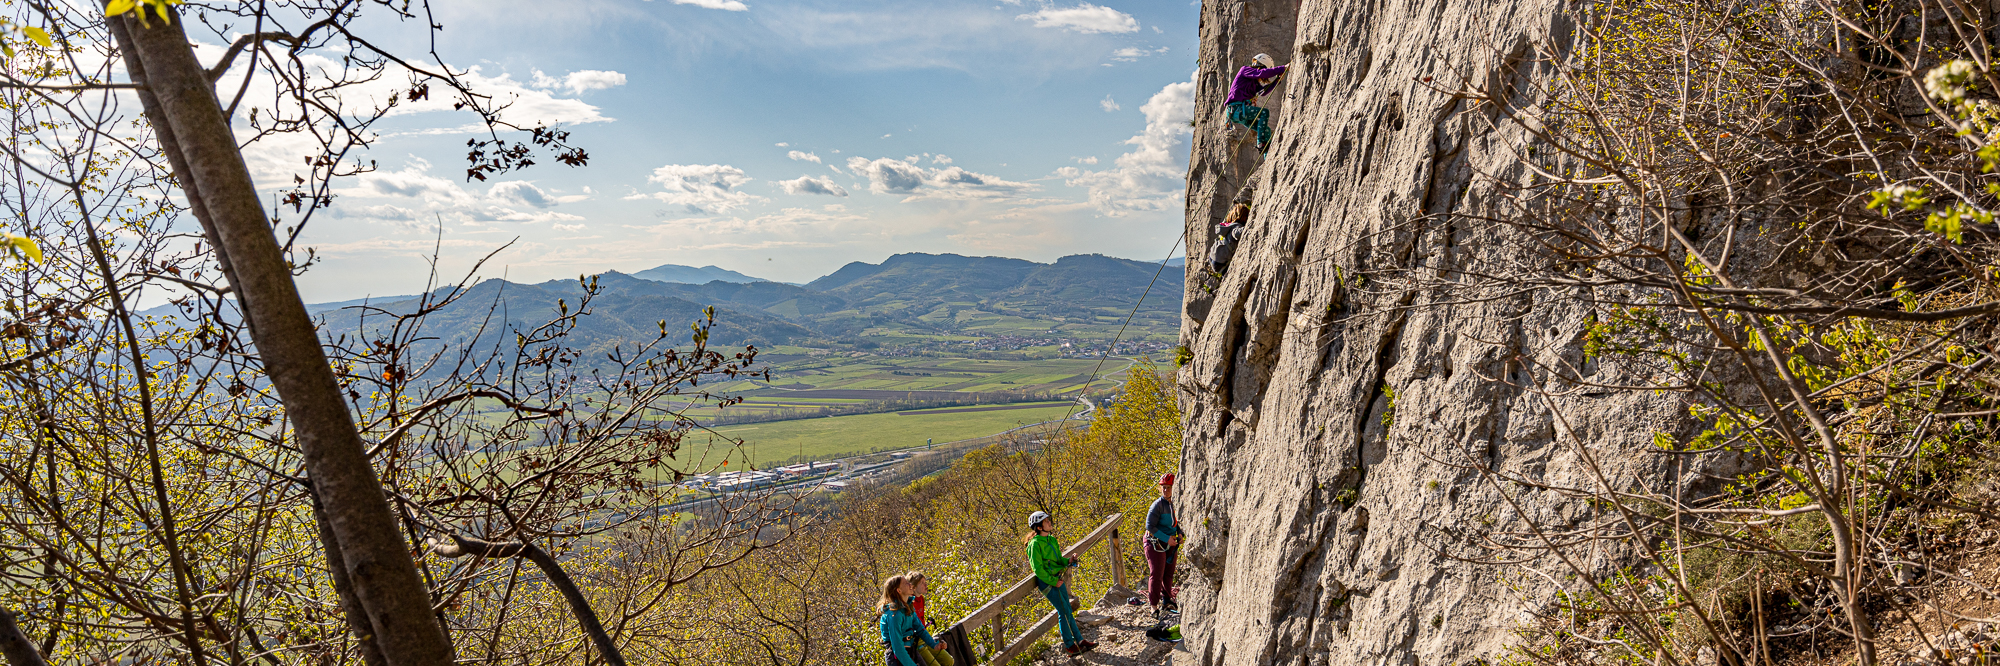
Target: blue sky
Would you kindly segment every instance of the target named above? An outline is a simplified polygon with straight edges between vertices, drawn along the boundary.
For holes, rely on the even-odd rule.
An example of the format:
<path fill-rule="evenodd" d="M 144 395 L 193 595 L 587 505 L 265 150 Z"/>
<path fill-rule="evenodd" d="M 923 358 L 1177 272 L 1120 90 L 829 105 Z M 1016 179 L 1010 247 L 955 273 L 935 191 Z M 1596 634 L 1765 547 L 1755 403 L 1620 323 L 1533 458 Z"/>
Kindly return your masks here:
<path fill-rule="evenodd" d="M 382 125 L 385 134 L 370 153 L 380 170 L 341 182 L 333 213 L 316 219 L 305 236 L 324 261 L 300 279 L 308 301 L 416 292 L 430 269 L 425 257 L 441 242 L 444 271 L 462 271 L 475 259 L 517 238 L 482 274 L 533 282 L 607 270 L 635 271 L 666 263 L 718 266 L 775 280 L 803 282 L 845 265 L 911 251 L 1001 255 L 1039 260 L 1092 252 L 1153 261 L 1165 257 L 1179 235 L 1199 8 L 1182 1 L 1008 1 L 570 0 L 563 2 L 440 2 L 439 52 L 493 94 L 516 100 L 509 119 L 523 123 L 562 122 L 592 157 L 586 168 L 544 163 L 481 183 L 463 179 L 467 116 L 441 103 L 408 107 Z M 267 187 L 287 182 L 299 147 L 274 140 L 248 149 L 253 174 Z M 422 52 L 421 32 L 385 21 L 373 33 L 401 50 Z"/>

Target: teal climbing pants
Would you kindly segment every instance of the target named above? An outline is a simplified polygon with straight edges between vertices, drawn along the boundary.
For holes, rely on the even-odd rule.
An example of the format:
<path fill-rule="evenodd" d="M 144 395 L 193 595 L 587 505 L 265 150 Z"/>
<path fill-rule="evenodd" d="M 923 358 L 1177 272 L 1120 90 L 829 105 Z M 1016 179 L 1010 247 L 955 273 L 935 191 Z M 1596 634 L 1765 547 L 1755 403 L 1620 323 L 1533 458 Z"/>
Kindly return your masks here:
<path fill-rule="evenodd" d="M 1067 586 L 1048 586 L 1036 581 L 1037 586 L 1054 608 L 1058 618 L 1058 625 L 1063 647 L 1075 646 L 1082 638 L 1073 615 L 1074 611 Z"/>
<path fill-rule="evenodd" d="M 1271 137 L 1271 130 L 1269 124 L 1270 110 L 1255 105 L 1247 101 L 1240 101 L 1227 104 L 1227 115 L 1229 122 L 1242 125 L 1253 130 L 1257 138 L 1257 144 L 1261 149 L 1269 144 Z"/>

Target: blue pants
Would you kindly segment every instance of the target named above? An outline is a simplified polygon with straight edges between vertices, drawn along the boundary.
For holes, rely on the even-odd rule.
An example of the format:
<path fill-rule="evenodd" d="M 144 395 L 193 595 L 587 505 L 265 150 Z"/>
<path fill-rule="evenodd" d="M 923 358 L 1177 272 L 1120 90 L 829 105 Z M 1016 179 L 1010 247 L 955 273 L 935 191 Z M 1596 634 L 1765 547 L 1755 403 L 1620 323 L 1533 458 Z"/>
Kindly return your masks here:
<path fill-rule="evenodd" d="M 1270 111 L 1246 101 L 1229 103 L 1226 108 L 1229 122 L 1240 124 L 1254 131 L 1260 151 L 1270 143 L 1272 132 L 1269 123 Z"/>
<path fill-rule="evenodd" d="M 1055 609 L 1058 619 L 1058 625 L 1063 647 L 1073 646 L 1082 640 L 1081 635 L 1074 618 L 1070 595 L 1066 586 L 1043 586 L 1038 582 L 1041 591 Z"/>

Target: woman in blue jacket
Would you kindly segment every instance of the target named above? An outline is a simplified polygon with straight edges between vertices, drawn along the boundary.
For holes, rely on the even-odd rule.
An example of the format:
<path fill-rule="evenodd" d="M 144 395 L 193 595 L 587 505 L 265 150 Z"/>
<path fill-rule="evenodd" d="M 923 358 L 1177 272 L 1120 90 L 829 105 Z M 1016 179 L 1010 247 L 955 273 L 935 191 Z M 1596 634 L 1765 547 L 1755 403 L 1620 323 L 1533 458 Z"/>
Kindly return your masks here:
<path fill-rule="evenodd" d="M 914 639 L 920 638 L 923 646 L 933 649 L 939 649 L 939 642 L 929 634 L 910 606 L 904 576 L 892 576 L 885 582 L 881 598 L 878 603 L 880 634 L 887 648 L 886 666 L 922 666 L 911 648 L 916 647 Z"/>

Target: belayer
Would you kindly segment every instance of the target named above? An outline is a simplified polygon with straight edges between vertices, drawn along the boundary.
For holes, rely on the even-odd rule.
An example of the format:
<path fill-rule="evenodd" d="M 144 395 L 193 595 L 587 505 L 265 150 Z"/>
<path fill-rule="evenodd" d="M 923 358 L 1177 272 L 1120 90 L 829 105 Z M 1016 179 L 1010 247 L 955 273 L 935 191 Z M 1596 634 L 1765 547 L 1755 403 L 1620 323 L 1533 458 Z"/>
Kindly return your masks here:
<path fill-rule="evenodd" d="M 1274 88 L 1286 70 L 1286 66 L 1277 66 L 1269 55 L 1260 53 L 1253 57 L 1253 63 L 1242 67 L 1234 76 L 1226 102 L 1227 118 L 1231 122 L 1248 128 L 1255 132 L 1259 154 L 1267 152 L 1271 139 L 1271 130 L 1269 124 L 1270 111 L 1255 104 L 1259 98 Z"/>
<path fill-rule="evenodd" d="M 1144 544 L 1149 573 L 1148 599 L 1153 607 L 1155 617 L 1160 618 L 1167 614 L 1179 615 L 1179 608 L 1173 594 L 1173 575 L 1179 547 L 1183 538 L 1171 500 L 1176 476 L 1169 472 L 1159 479 L 1159 498 L 1153 502 L 1148 511 Z"/>

